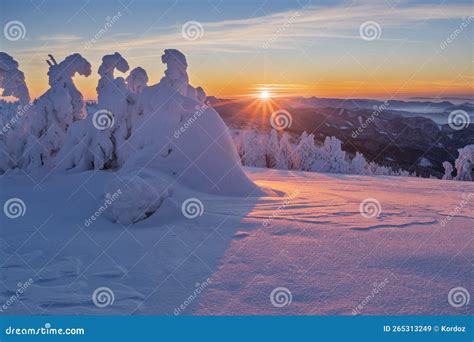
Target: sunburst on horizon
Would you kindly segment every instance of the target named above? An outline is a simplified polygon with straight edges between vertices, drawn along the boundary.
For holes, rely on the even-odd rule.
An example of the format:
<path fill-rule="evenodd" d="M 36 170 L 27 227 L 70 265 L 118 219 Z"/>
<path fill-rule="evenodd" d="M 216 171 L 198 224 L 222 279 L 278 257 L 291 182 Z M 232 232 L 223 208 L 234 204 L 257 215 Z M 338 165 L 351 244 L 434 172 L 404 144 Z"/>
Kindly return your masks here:
<path fill-rule="evenodd" d="M 258 95 L 259 98 L 263 100 L 266 100 L 272 97 L 272 94 L 267 90 L 262 90 Z"/>

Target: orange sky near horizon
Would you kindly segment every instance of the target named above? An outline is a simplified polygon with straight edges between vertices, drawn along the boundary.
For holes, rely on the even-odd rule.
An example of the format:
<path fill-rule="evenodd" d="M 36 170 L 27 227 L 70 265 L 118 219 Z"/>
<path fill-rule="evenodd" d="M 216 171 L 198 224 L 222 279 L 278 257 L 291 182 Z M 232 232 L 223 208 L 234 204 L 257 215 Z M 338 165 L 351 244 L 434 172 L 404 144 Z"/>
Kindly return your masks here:
<path fill-rule="evenodd" d="M 253 83 L 247 79 L 239 84 L 226 84 L 216 81 L 202 84 L 194 82 L 191 77 L 191 84 L 203 87 L 208 96 L 213 96 L 224 98 L 244 97 L 256 95 L 259 89 L 268 89 L 272 96 L 303 96 L 308 97 L 312 96 L 334 98 L 349 98 L 400 99 L 414 97 L 468 97 L 474 95 L 474 85 L 467 80 L 408 81 L 401 80 L 397 81 L 393 80 L 382 83 L 369 80 L 329 80 L 305 84 L 269 84 L 257 82 Z M 88 78 L 76 77 L 75 84 L 81 92 L 86 100 L 97 100 L 96 89 L 98 78 L 92 75 Z M 48 85 L 40 83 L 29 87 L 32 98 L 36 98 L 40 96 L 48 89 Z M 149 85 L 156 84 L 160 80 L 151 78 Z"/>
<path fill-rule="evenodd" d="M 471 97 L 474 93 L 474 77 L 470 75 L 469 69 L 464 73 L 437 65 L 428 65 L 420 69 L 396 66 L 391 69 L 386 68 L 373 72 L 369 70 L 342 65 L 334 67 L 329 72 L 322 66 L 316 65 L 313 69 L 303 70 L 297 66 L 288 69 L 283 73 L 269 67 L 262 67 L 262 63 L 256 63 L 248 66 L 246 70 L 232 71 L 232 67 L 224 65 L 214 72 L 210 71 L 210 67 L 199 60 L 190 57 L 188 71 L 191 84 L 196 87 L 200 86 L 206 91 L 207 95 L 225 98 L 254 96 L 262 88 L 269 89 L 273 96 L 314 96 L 321 97 L 354 98 L 401 99 L 413 97 Z M 47 80 L 47 65 L 35 60 L 28 63 L 22 63 L 19 59 L 20 67 L 24 73 L 32 98 L 36 98 L 42 95 L 49 87 Z M 89 77 L 75 76 L 74 81 L 86 100 L 95 100 L 97 96 L 96 89 L 99 77 L 97 73 L 98 62 L 91 61 L 92 67 L 92 73 Z M 149 79 L 148 86 L 159 82 L 163 74 L 165 66 L 154 59 L 146 63 L 140 63 L 148 73 Z M 127 77 L 125 73 L 115 72 L 115 76 Z M 131 63 L 130 68 L 136 67 Z"/>

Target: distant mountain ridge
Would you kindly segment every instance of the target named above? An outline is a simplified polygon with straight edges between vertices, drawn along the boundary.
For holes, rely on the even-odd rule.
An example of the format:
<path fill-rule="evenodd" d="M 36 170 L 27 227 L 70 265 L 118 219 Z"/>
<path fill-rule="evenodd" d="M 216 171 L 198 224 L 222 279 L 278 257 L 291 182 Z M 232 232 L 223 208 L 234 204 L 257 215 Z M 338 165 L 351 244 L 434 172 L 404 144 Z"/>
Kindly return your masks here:
<path fill-rule="evenodd" d="M 446 100 L 440 102 L 426 101 L 414 101 L 392 100 L 385 101 L 370 99 L 350 99 L 328 98 L 311 97 L 307 98 L 303 97 L 294 98 L 303 106 L 318 107 L 328 107 L 350 109 L 373 109 L 380 106 L 385 105 L 387 110 L 394 110 L 414 112 L 425 113 L 437 113 L 450 112 L 454 110 L 463 110 L 469 112 L 474 112 L 474 104 L 467 102 L 458 105 Z"/>
<path fill-rule="evenodd" d="M 440 123 L 434 120 L 439 115 L 445 120 L 450 113 L 442 112 L 421 113 L 407 110 L 409 105 L 436 105 L 430 102 L 402 101 L 395 100 L 386 102 L 377 100 L 303 98 L 276 98 L 271 101 L 275 109 L 284 109 L 291 114 L 292 124 L 287 130 L 291 133 L 300 134 L 304 131 L 315 134 L 316 140 L 323 141 L 326 136 L 334 136 L 343 142 L 343 149 L 351 153 L 362 152 L 366 158 L 379 164 L 414 172 L 426 177 L 432 175 L 440 178 L 443 174 L 442 161 L 454 162 L 458 154 L 457 150 L 469 144 L 474 144 L 474 121 L 463 129 L 455 130 L 446 123 Z M 271 111 L 252 110 L 249 103 L 256 100 L 222 100 L 215 98 L 208 98 L 209 102 L 222 117 L 228 126 L 238 128 L 247 128 L 252 127 L 258 130 L 271 130 L 270 120 Z M 445 100 L 438 106 L 446 110 L 463 108 Z"/>

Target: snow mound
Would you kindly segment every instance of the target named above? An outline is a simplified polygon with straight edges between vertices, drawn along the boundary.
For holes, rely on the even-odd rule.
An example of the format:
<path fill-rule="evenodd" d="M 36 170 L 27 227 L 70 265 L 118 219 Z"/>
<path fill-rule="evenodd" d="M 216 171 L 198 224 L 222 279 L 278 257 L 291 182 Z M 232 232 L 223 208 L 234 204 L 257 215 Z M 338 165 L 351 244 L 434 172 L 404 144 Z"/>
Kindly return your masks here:
<path fill-rule="evenodd" d="M 165 50 L 162 60 L 167 66 L 164 76 L 158 84 L 145 88 L 138 98 L 138 111 L 142 117 L 136 124 L 128 141 L 134 152 L 124 164 L 124 169 L 140 167 L 151 169 L 170 177 L 181 184 L 197 191 L 230 196 L 239 196 L 258 195 L 263 192 L 247 177 L 241 166 L 240 160 L 227 127 L 215 110 L 203 103 L 205 95 L 202 89 L 192 87 L 188 82 L 187 63 L 183 54 L 177 50 Z"/>
<path fill-rule="evenodd" d="M 171 180 L 164 177 L 156 177 L 152 174 L 147 174 L 141 171 L 140 174 L 135 176 L 124 175 L 117 180 L 108 184 L 108 191 L 105 195 L 105 201 L 109 204 L 110 208 L 107 215 L 115 222 L 122 224 L 131 224 L 142 220 L 150 216 L 158 210 L 162 205 L 164 200 L 172 195 L 172 184 Z"/>

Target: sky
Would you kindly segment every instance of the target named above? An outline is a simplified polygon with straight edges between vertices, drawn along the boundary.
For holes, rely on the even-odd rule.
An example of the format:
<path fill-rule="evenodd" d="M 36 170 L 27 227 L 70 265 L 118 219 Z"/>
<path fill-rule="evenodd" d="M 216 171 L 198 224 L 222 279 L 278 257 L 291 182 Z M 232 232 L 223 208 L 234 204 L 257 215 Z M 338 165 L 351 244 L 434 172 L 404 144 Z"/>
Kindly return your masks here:
<path fill-rule="evenodd" d="M 474 93 L 473 43 L 474 37 L 473 1 L 423 1 L 371 0 L 357 1 L 257 0 L 204 0 L 200 1 L 168 0 L 1 0 L 0 5 L 0 26 L 2 30 L 0 50 L 13 56 L 19 63 L 33 97 L 40 96 L 48 87 L 46 58 L 51 53 L 58 61 L 77 51 L 92 63 L 93 74 L 87 78 L 76 76 L 74 81 L 87 99 L 96 99 L 97 71 L 103 55 L 120 52 L 132 67 L 141 66 L 147 71 L 151 84 L 159 82 L 165 70 L 160 58 L 165 48 L 177 48 L 186 54 L 191 85 L 203 87 L 208 95 L 223 97 L 251 96 L 266 88 L 274 95 L 293 95 L 350 98 L 406 98 L 419 96 L 435 98 L 446 97 L 472 97 Z M 20 22 L 20 38 L 5 32 L 12 22 Z"/>

